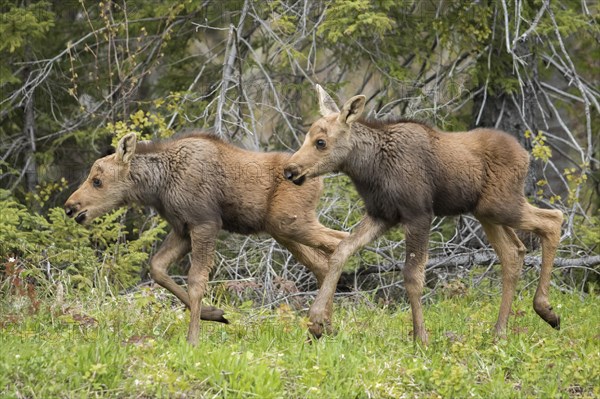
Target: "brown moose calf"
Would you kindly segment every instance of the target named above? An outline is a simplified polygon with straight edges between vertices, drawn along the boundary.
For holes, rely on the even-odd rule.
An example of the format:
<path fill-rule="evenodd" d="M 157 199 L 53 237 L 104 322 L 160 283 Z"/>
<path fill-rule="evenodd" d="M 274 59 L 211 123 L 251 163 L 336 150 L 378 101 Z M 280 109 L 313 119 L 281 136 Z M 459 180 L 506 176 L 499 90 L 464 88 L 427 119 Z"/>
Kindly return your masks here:
<path fill-rule="evenodd" d="M 367 214 L 331 256 L 328 273 L 310 310 L 311 330 L 318 337 L 330 322 L 323 311 L 332 300 L 344 263 L 357 250 L 398 224 L 404 225 L 406 232 L 406 262 L 403 270 L 404 282 L 412 310 L 414 339 L 427 342 L 421 303 L 430 224 L 434 215 L 442 216 L 472 213 L 481 223 L 490 242 L 502 263 L 502 297 L 499 315 L 495 328 L 497 334 L 504 335 L 526 248 L 516 235 L 514 228 L 532 232 L 541 237 L 542 251 L 541 275 L 534 299 L 534 308 L 538 315 L 557 330 L 561 322 L 550 305 L 548 295 L 554 257 L 559 240 L 563 216 L 559 210 L 540 209 L 529 204 L 524 194 L 524 180 L 528 171 L 529 155 L 514 138 L 505 133 L 490 129 L 477 129 L 469 132 L 447 133 L 420 123 L 405 121 L 385 123 L 364 121 L 360 118 L 365 105 L 365 96 L 356 96 L 347 101 L 340 111 L 329 95 L 317 84 L 322 117 L 312 125 L 301 148 L 291 157 L 284 171 L 286 177 L 298 184 L 309 183 L 310 178 L 334 171 L 344 172 L 350 177 L 365 202 Z"/>
<path fill-rule="evenodd" d="M 320 286 L 327 273 L 327 258 L 347 234 L 326 228 L 319 223 L 315 211 L 322 188 L 322 181 L 315 179 L 300 187 L 284 180 L 281 171 L 291 154 L 279 153 L 261 153 L 242 150 L 207 134 L 195 134 L 177 139 L 153 143 L 137 141 L 134 133 L 125 136 L 118 143 L 116 153 L 97 160 L 94 164 L 86 181 L 70 197 L 65 204 L 65 212 L 79 223 L 85 223 L 115 208 L 133 203 L 154 207 L 173 227 L 150 263 L 152 279 L 175 295 L 190 309 L 191 315 L 187 339 L 192 344 L 197 344 L 200 319 L 227 322 L 221 309 L 200 306 L 213 262 L 217 234 L 221 229 L 244 234 L 267 232 L 315 274 Z M 188 293 L 166 274 L 168 267 L 191 251 L 191 265 L 188 275 Z M 328 313 L 325 318 L 331 317 L 331 303 L 324 311 Z"/>

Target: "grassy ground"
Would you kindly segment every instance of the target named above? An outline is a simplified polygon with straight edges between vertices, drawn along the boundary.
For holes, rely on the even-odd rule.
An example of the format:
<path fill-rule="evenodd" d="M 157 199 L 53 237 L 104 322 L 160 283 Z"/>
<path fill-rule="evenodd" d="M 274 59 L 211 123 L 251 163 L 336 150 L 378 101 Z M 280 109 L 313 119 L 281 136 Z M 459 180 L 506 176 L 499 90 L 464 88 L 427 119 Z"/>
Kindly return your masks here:
<path fill-rule="evenodd" d="M 105 298 L 90 296 L 85 300 L 71 300 L 60 303 L 42 303 L 38 311 L 31 314 L 18 307 L 18 301 L 5 299 L 0 312 L 0 396 L 21 398 L 148 397 L 367 398 L 447 398 L 468 397 L 503 398 L 600 397 L 600 300 L 597 295 L 581 296 L 553 292 L 552 301 L 562 318 L 563 328 L 557 333 L 533 313 L 531 292 L 521 292 L 515 304 L 508 339 L 497 341 L 489 334 L 499 306 L 499 295 L 472 289 L 451 297 L 440 296 L 427 305 L 425 315 L 431 342 L 427 348 L 412 346 L 410 312 L 405 308 L 395 310 L 367 305 L 366 301 L 337 300 L 335 314 L 336 335 L 311 344 L 307 343 L 305 312 L 292 310 L 284 305 L 274 310 L 227 308 L 232 325 L 204 323 L 199 346 L 192 348 L 185 341 L 188 315 L 181 308 L 173 309 L 159 289 L 127 297 Z"/>

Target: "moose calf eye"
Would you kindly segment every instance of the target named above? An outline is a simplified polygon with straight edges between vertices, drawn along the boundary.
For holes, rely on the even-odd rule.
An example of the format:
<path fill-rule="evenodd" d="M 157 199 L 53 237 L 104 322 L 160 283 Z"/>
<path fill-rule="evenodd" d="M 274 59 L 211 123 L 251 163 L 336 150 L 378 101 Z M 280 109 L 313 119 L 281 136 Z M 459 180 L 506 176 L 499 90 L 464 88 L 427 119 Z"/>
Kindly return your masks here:
<path fill-rule="evenodd" d="M 325 148 L 326 146 L 326 141 L 322 139 L 319 139 L 315 141 L 316 148 L 321 150 Z"/>
<path fill-rule="evenodd" d="M 93 187 L 98 188 L 100 188 L 102 186 L 102 182 L 101 180 L 97 178 L 93 178 L 92 181 Z"/>

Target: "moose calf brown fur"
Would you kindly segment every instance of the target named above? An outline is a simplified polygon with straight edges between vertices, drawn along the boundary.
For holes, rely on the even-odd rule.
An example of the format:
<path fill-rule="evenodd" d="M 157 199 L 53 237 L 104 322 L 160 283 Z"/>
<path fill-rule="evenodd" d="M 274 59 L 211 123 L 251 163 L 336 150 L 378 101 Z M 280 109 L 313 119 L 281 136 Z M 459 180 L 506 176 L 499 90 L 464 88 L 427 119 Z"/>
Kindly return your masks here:
<path fill-rule="evenodd" d="M 152 279 L 175 295 L 190 309 L 191 314 L 187 340 L 193 344 L 197 343 L 200 319 L 226 322 L 220 309 L 200 306 L 213 262 L 217 235 L 221 229 L 244 234 L 267 232 L 313 272 L 320 285 L 327 274 L 327 259 L 347 234 L 324 227 L 318 221 L 315 210 L 322 188 L 322 180 L 312 180 L 301 187 L 284 180 L 281 171 L 291 155 L 283 153 L 261 153 L 242 150 L 207 134 L 196 134 L 177 139 L 155 143 L 145 142 L 137 143 L 135 134 L 131 133 L 120 139 L 115 154 L 96 160 L 86 181 L 70 197 L 65 204 L 66 213 L 80 223 L 85 223 L 115 208 L 132 203 L 154 207 L 171 225 L 172 229 L 150 262 Z M 192 256 L 188 279 L 188 293 L 166 274 L 168 267 L 190 251 Z M 326 318 L 331 317 L 330 308 L 324 309 Z"/>
<path fill-rule="evenodd" d="M 365 96 L 354 96 L 340 110 L 325 91 L 317 85 L 322 117 L 312 125 L 302 146 L 290 159 L 284 170 L 285 177 L 301 184 L 309 178 L 334 171 L 342 171 L 350 177 L 365 202 L 367 214 L 350 235 L 342 241 L 330 259 L 329 270 L 309 314 L 314 335 L 320 335 L 330 322 L 323 310 L 332 300 L 344 263 L 356 251 L 392 227 L 402 223 L 406 231 L 406 260 L 403 272 L 405 285 L 412 311 L 414 339 L 427 343 L 421 304 L 429 231 L 433 216 L 455 215 L 470 212 L 480 221 L 502 264 L 502 297 L 495 333 L 504 335 L 526 249 L 513 229 L 533 232 L 541 238 L 542 250 L 541 276 L 534 300 L 534 311 L 554 328 L 559 329 L 560 319 L 553 311 L 548 298 L 553 261 L 559 241 L 563 214 L 557 210 L 539 209 L 529 204 L 524 194 L 524 181 L 528 170 L 529 156 L 516 139 L 505 133 L 489 129 L 477 129 L 469 132 L 447 133 L 417 122 L 378 123 L 359 119 L 365 107 Z"/>

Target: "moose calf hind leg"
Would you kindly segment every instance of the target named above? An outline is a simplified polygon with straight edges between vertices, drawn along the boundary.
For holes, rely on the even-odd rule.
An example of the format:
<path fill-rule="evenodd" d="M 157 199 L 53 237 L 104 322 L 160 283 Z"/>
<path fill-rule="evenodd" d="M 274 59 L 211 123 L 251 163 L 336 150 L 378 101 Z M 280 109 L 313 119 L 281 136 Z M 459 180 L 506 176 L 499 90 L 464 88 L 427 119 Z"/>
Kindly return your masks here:
<path fill-rule="evenodd" d="M 526 250 L 525 246 L 521 242 L 512 228 L 480 220 L 486 234 L 488 240 L 494 249 L 501 263 L 502 277 L 502 296 L 498 318 L 494 330 L 496 335 L 500 337 L 505 337 L 509 316 L 516 291 L 516 287 L 520 276 Z"/>
<path fill-rule="evenodd" d="M 555 210 L 547 210 L 532 208 L 537 210 L 538 215 L 542 215 L 545 220 L 544 227 L 544 232 L 540 232 L 540 236 L 542 241 L 542 264 L 539 283 L 534 298 L 534 309 L 539 316 L 555 329 L 560 330 L 560 317 L 554 312 L 549 300 L 549 289 L 553 265 L 556 252 L 560 239 L 560 233 L 563 217 L 562 212 Z"/>
<path fill-rule="evenodd" d="M 560 317 L 554 312 L 549 300 L 549 289 L 554 260 L 560 239 L 560 233 L 563 219 L 563 215 L 561 211 L 537 208 L 527 203 L 523 211 L 524 215 L 522 219 L 519 223 L 518 228 L 536 233 L 541 239 L 542 253 L 542 260 L 539 283 L 534 297 L 533 306 L 536 313 L 551 326 L 559 331 L 560 327 Z"/>

